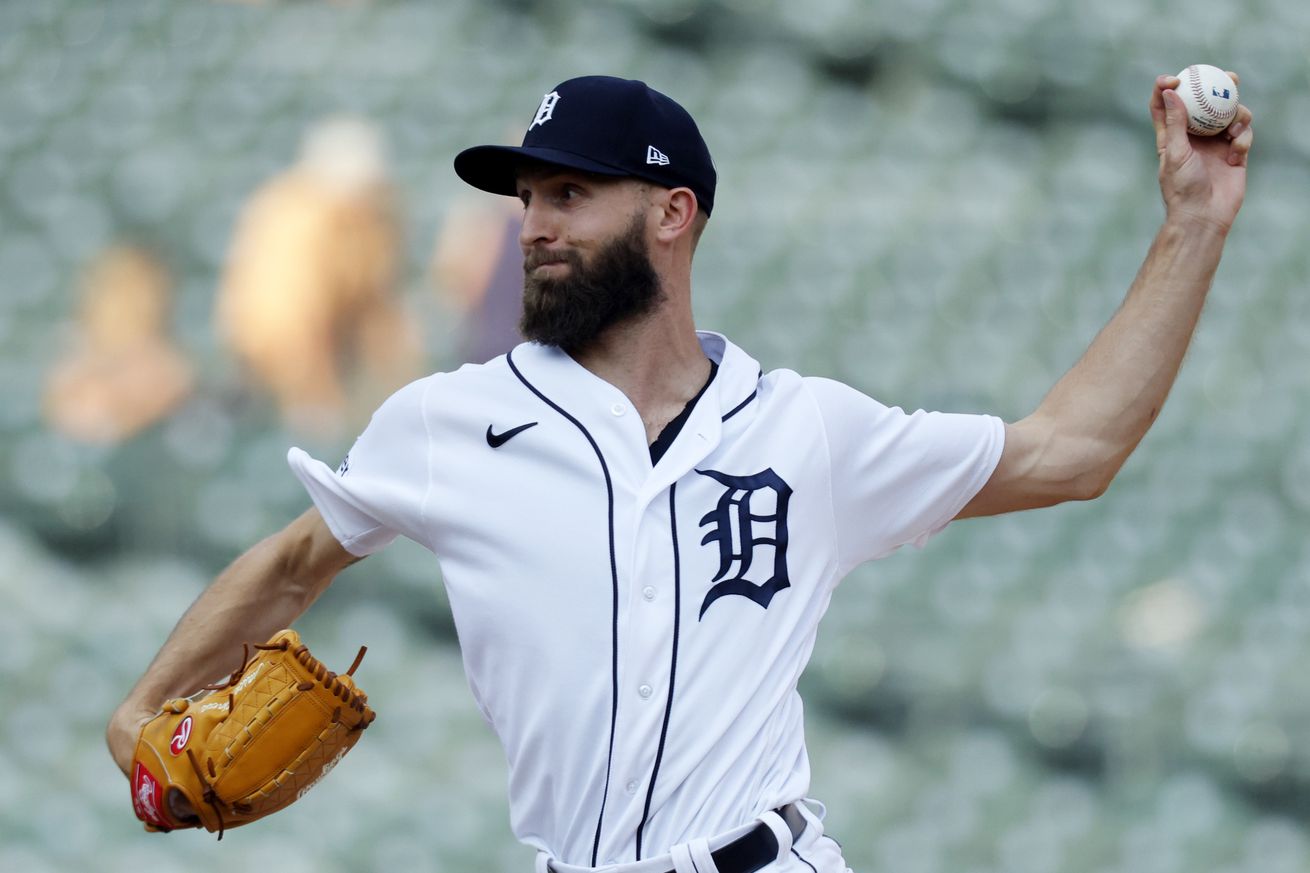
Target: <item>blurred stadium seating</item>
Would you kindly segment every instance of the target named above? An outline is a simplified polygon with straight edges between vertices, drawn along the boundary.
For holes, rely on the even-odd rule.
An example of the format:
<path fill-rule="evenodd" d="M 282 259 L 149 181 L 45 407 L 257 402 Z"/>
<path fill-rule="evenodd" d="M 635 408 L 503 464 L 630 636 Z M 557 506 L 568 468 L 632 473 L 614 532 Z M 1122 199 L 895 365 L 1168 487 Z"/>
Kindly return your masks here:
<path fill-rule="evenodd" d="M 720 170 L 720 196 L 696 269 L 698 320 L 730 334 L 766 365 L 841 378 L 892 404 L 1023 416 L 1115 310 L 1161 217 L 1146 100 L 1153 75 L 1205 61 L 1240 70 L 1259 133 L 1248 197 L 1188 361 L 1158 424 L 1102 501 L 955 526 L 927 548 L 862 567 L 839 589 L 805 680 L 815 787 L 851 865 L 868 873 L 1166 873 L 1310 871 L 1310 366 L 1310 215 L 1304 207 L 1310 186 L 1310 6 L 1301 2 L 946 0 L 677 0 L 215 4 L 169 0 L 0 2 L 0 664 L 5 716 L 0 732 L 0 870 L 174 870 L 245 869 L 526 870 L 531 856 L 508 835 L 500 753 L 469 700 L 434 564 L 408 543 L 352 569 L 303 623 L 329 659 L 370 642 L 363 678 L 383 717 L 331 784 L 285 814 L 214 843 L 197 835 L 141 836 L 101 740 L 102 721 L 205 580 L 232 556 L 306 505 L 282 458 L 292 441 L 330 459 L 349 443 L 287 434 L 267 401 L 249 392 L 212 334 L 214 295 L 236 217 L 248 195 L 290 161 L 305 127 L 344 111 L 371 118 L 388 139 L 406 232 L 403 299 L 423 325 L 432 368 L 450 367 L 458 323 L 430 288 L 426 270 L 439 223 L 463 187 L 449 166 L 461 146 L 495 140 L 555 82 L 590 71 L 641 77 L 683 101 L 700 122 Z M 41 419 L 41 385 L 66 344 L 80 270 L 114 243 L 157 251 L 178 280 L 175 333 L 199 371 L 195 396 L 176 414 L 128 443 L 91 447 L 51 433 Z"/>

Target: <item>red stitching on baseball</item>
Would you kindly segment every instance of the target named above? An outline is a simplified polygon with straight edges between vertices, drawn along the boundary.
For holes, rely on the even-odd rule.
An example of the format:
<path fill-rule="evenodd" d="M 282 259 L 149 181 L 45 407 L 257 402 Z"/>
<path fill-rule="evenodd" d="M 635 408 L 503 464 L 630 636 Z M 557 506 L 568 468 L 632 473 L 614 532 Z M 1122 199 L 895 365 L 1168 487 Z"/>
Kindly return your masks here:
<path fill-rule="evenodd" d="M 1207 120 L 1211 124 L 1228 121 L 1235 113 L 1235 107 L 1227 112 L 1219 110 L 1208 99 L 1201 81 L 1199 71 L 1195 65 L 1188 67 L 1188 73 L 1193 94 L 1199 106 L 1210 115 L 1212 120 Z"/>

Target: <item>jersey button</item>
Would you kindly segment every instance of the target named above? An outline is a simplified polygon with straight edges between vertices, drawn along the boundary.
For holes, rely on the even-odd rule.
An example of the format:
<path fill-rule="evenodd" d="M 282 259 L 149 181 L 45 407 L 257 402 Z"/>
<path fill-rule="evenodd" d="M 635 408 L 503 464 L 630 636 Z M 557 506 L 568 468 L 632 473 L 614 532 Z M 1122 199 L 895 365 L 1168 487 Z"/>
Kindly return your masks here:
<path fill-rule="evenodd" d="M 651 601 L 655 600 L 656 592 L 653 586 L 647 586 L 642 589 L 642 595 L 646 601 Z"/>
<path fill-rule="evenodd" d="M 650 698 L 653 692 L 653 690 L 651 686 L 644 684 L 638 688 L 638 693 L 641 698 L 646 699 Z"/>
<path fill-rule="evenodd" d="M 620 403 L 615 403 L 611 406 L 610 410 L 613 415 L 617 417 L 625 415 L 626 407 Z"/>
<path fill-rule="evenodd" d="M 631 795 L 635 794 L 638 788 L 638 782 L 635 780 L 630 780 L 625 786 L 627 793 Z"/>

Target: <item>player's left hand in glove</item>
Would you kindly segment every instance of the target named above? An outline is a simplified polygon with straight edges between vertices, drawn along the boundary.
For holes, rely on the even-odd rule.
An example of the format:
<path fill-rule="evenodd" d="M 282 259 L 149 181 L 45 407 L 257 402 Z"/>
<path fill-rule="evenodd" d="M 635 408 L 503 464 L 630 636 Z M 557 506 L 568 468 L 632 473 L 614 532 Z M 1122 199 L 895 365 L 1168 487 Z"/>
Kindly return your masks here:
<path fill-rule="evenodd" d="M 294 802 L 336 765 L 376 717 L 352 679 L 365 651 L 363 647 L 346 675 L 336 675 L 311 656 L 295 631 L 279 632 L 221 686 L 209 686 L 193 697 L 168 700 L 160 713 L 142 727 L 129 774 L 134 810 L 150 832 L 201 826 L 222 836 L 224 830 L 260 819 Z"/>

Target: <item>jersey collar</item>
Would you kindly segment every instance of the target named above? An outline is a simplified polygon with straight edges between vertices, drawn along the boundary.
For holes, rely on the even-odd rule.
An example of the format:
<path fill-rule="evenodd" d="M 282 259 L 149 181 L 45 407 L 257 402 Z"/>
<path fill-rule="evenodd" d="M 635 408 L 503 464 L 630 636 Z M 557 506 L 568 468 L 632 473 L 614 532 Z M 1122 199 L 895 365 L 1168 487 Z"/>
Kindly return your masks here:
<path fill-rule="evenodd" d="M 517 346 L 508 356 L 521 375 L 539 393 L 568 414 L 605 447 L 612 469 L 631 481 L 644 483 L 644 489 L 661 487 L 665 480 L 672 481 L 717 447 L 724 421 L 750 407 L 761 374 L 758 363 L 721 334 L 707 331 L 696 332 L 705 355 L 719 364 L 718 372 L 675 441 L 652 471 L 644 427 L 632 404 L 621 390 L 595 375 L 557 347 L 528 342 Z"/>
<path fill-rule="evenodd" d="M 512 360 L 525 376 L 554 401 L 572 414 L 584 413 L 591 403 L 607 408 L 618 402 L 627 402 L 626 396 L 617 388 L 584 368 L 558 347 L 526 342 L 513 349 Z M 697 331 L 697 336 L 705 355 L 719 365 L 719 371 L 698 406 L 712 404 L 718 411 L 720 420 L 737 410 L 754 395 L 761 373 L 758 362 L 719 332 Z"/>
<path fill-rule="evenodd" d="M 740 407 L 755 394 L 761 373 L 758 362 L 720 333 L 705 331 L 696 331 L 702 349 L 709 358 L 719 364 L 720 369 L 706 395 L 707 399 L 714 392 L 721 421 Z"/>

